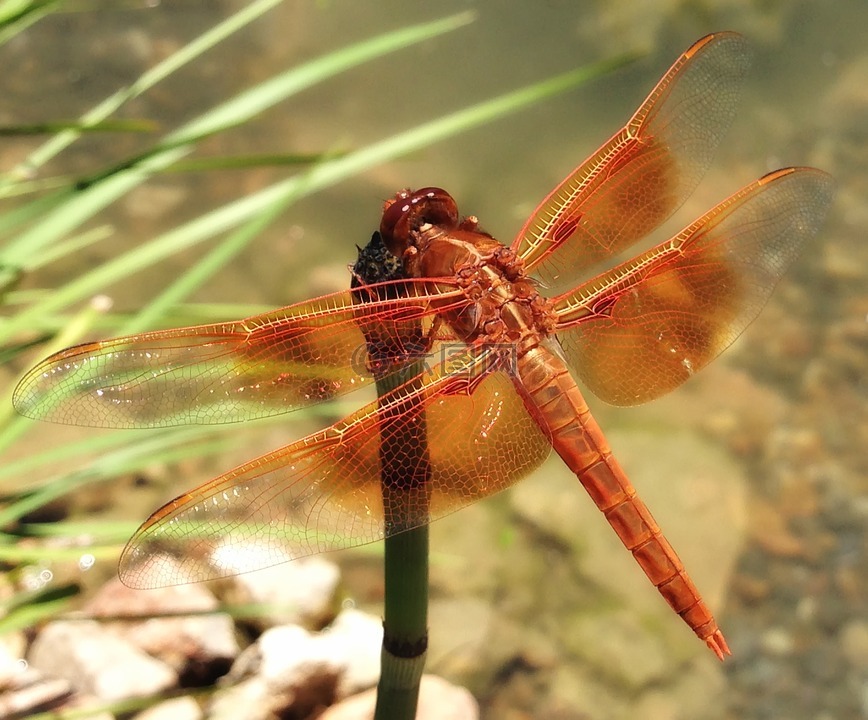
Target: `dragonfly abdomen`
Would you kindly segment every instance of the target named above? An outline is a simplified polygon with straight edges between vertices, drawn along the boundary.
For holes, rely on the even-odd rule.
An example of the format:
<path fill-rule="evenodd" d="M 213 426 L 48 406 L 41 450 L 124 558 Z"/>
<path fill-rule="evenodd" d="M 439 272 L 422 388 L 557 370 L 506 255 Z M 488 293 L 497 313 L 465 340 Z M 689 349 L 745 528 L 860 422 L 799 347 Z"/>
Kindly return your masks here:
<path fill-rule="evenodd" d="M 526 400 L 537 422 L 549 433 L 553 448 L 575 474 L 625 546 L 670 606 L 715 653 L 721 659 L 730 651 L 714 618 L 675 551 L 663 535 L 659 526 L 612 453 L 602 432 L 563 361 L 543 344 L 530 350 L 519 359 L 518 370 Z"/>

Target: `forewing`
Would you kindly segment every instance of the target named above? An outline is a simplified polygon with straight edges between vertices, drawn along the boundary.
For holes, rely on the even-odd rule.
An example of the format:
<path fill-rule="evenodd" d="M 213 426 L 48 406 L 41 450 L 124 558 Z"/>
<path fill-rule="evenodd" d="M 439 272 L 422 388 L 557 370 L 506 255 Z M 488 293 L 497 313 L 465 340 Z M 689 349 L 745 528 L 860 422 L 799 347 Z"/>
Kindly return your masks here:
<path fill-rule="evenodd" d="M 72 347 L 48 358 L 29 371 L 15 389 L 13 401 L 17 410 L 28 417 L 67 424 L 120 428 L 229 423 L 275 415 L 332 398 L 370 383 L 365 333 L 401 334 L 403 326 L 430 325 L 434 312 L 429 300 L 436 296 L 441 307 L 449 303 L 450 289 L 447 281 L 408 280 L 400 282 L 406 297 L 354 304 L 351 291 L 328 295 L 241 321 L 153 332 Z M 408 358 L 425 353 L 425 347 L 399 348 Z M 465 301 L 457 291 L 453 300 L 459 304 Z"/>
<path fill-rule="evenodd" d="M 626 125 L 556 187 L 534 211 L 511 246 L 524 259 L 527 270 L 535 272 L 548 286 L 561 291 L 577 281 L 577 272 L 630 246 L 665 221 L 690 195 L 710 163 L 712 155 L 733 118 L 742 81 L 751 59 L 745 39 L 734 33 L 716 33 L 699 40 L 677 60 Z"/>
<path fill-rule="evenodd" d="M 791 168 L 772 173 L 739 191 L 667 242 L 589 282 L 574 293 L 567 293 L 555 300 L 562 332 L 558 334 L 567 360 L 588 387 L 602 399 L 617 405 L 633 405 L 647 401 L 674 389 L 724 351 L 758 314 L 804 241 L 817 233 L 832 200 L 834 181 L 822 171 L 805 168 Z"/>
<path fill-rule="evenodd" d="M 259 569 L 307 555 L 364 544 L 433 520 L 506 488 L 542 462 L 551 447 L 548 440 L 528 414 L 507 373 L 496 371 L 471 381 L 473 369 L 484 366 L 482 356 L 476 356 L 468 366 L 470 374 L 443 374 L 438 370 L 393 391 L 379 408 L 375 402 L 327 429 L 239 467 L 162 507 L 136 533 L 121 556 L 120 578 L 132 587 L 154 587 L 197 581 Z M 429 466 L 409 469 L 405 502 L 399 521 L 384 518 L 380 449 L 383 412 L 391 416 L 389 432 L 399 435 L 412 426 L 409 417 L 403 428 L 398 410 L 421 405 L 426 420 Z M 425 503 L 418 501 L 421 476 L 427 478 Z"/>

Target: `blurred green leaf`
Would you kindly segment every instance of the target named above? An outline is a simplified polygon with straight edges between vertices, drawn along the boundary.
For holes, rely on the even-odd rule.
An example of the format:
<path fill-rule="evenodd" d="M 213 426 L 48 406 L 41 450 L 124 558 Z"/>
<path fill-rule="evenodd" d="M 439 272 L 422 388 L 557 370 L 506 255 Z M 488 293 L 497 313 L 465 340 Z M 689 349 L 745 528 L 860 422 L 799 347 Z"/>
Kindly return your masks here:
<path fill-rule="evenodd" d="M 35 135 L 52 134 L 67 130 L 71 130 L 82 133 L 121 132 L 146 133 L 155 131 L 159 128 L 155 122 L 144 119 L 116 119 L 87 124 L 75 121 L 59 122 L 49 122 L 27 125 L 18 125 L 0 126 L 0 137 L 31 136 Z"/>

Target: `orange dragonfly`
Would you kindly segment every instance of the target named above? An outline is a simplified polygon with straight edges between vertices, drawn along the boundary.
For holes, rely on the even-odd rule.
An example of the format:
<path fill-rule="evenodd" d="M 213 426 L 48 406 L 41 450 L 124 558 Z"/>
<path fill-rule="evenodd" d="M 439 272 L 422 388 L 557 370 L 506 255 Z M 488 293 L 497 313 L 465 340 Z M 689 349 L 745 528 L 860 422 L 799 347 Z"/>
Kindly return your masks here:
<path fill-rule="evenodd" d="M 509 487 L 543 462 L 552 447 L 574 473 L 661 595 L 721 660 L 730 651 L 721 631 L 676 554 L 613 455 L 576 384 L 572 372 L 603 400 L 623 407 L 643 403 L 675 389 L 724 350 L 757 315 L 802 244 L 817 232 L 833 196 L 831 177 L 812 168 L 780 169 L 746 186 L 667 241 L 583 283 L 579 271 L 632 245 L 666 220 L 693 191 L 731 119 L 751 54 L 742 36 L 724 32 L 702 38 L 676 61 L 627 124 L 544 198 L 508 248 L 480 229 L 476 217 L 460 217 L 454 200 L 441 188 L 400 192 L 385 204 L 378 238 L 392 254 L 399 279 L 368 284 L 239 321 L 142 334 L 80 345 L 53 355 L 32 369 L 17 386 L 13 403 L 23 415 L 59 423 L 122 428 L 241 422 L 274 415 L 333 398 L 385 377 L 410 360 L 425 355 L 426 367 L 411 380 L 328 428 L 236 468 L 164 505 L 140 527 L 121 555 L 119 577 L 131 587 L 152 587 L 196 581 L 253 570 L 310 554 L 364 544 L 421 525 Z M 424 418 L 429 466 L 414 492 L 385 512 L 380 445 L 400 452 L 417 437 L 419 414 Z M 245 554 L 249 542 L 264 551 Z"/>

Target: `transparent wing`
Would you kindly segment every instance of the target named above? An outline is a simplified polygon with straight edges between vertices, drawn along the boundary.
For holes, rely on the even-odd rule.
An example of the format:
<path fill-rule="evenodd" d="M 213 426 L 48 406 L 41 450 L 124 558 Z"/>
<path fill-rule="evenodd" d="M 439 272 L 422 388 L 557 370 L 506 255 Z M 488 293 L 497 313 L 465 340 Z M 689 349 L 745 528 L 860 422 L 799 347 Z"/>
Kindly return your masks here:
<path fill-rule="evenodd" d="M 817 232 L 832 201 L 834 184 L 830 176 L 811 168 L 790 168 L 771 173 L 733 195 L 669 241 L 555 299 L 561 331 L 559 337 L 568 363 L 597 396 L 615 405 L 634 405 L 653 399 L 677 387 L 728 347 L 758 314 L 803 243 Z"/>
<path fill-rule="evenodd" d="M 352 291 L 332 294 L 236 322 L 152 332 L 71 347 L 48 358 L 28 372 L 15 389 L 13 401 L 18 412 L 29 417 L 67 424 L 120 428 L 227 423 L 275 415 L 338 396 L 371 382 L 365 333 L 401 337 L 403 328 L 430 323 L 435 311 L 429 302 L 436 297 L 439 307 L 466 302 L 458 291 L 451 295 L 448 280 L 404 280 L 400 290 L 409 296 L 354 304 Z M 398 346 L 396 362 L 427 352 L 425 347 Z M 385 283 L 367 287 L 375 298 L 377 289 L 399 283 Z"/>
<path fill-rule="evenodd" d="M 445 372 L 441 367 L 394 390 L 379 407 L 373 403 L 331 427 L 239 467 L 162 507 L 136 533 L 121 556 L 120 578 L 132 587 L 155 587 L 208 579 L 262 568 L 307 555 L 364 544 L 428 522 L 506 488 L 541 463 L 551 449 L 548 439 L 528 414 L 508 375 L 497 370 L 481 377 L 476 374 L 484 361 L 484 353 L 472 357 L 461 372 Z M 398 457 L 403 446 L 407 457 L 418 457 L 419 418 L 427 438 L 427 462 L 403 463 L 405 472 L 400 482 L 388 482 L 391 512 L 384 511 L 384 481 L 379 448 L 387 443 Z"/>
<path fill-rule="evenodd" d="M 708 167 L 715 149 L 733 119 L 742 82 L 750 62 L 750 52 L 745 39 L 734 33 L 715 33 L 698 41 L 676 61 L 627 124 L 549 194 L 530 217 L 511 246 L 525 261 L 525 266 L 558 292 L 576 282 L 579 270 L 623 250 L 664 222 L 690 195 Z"/>

